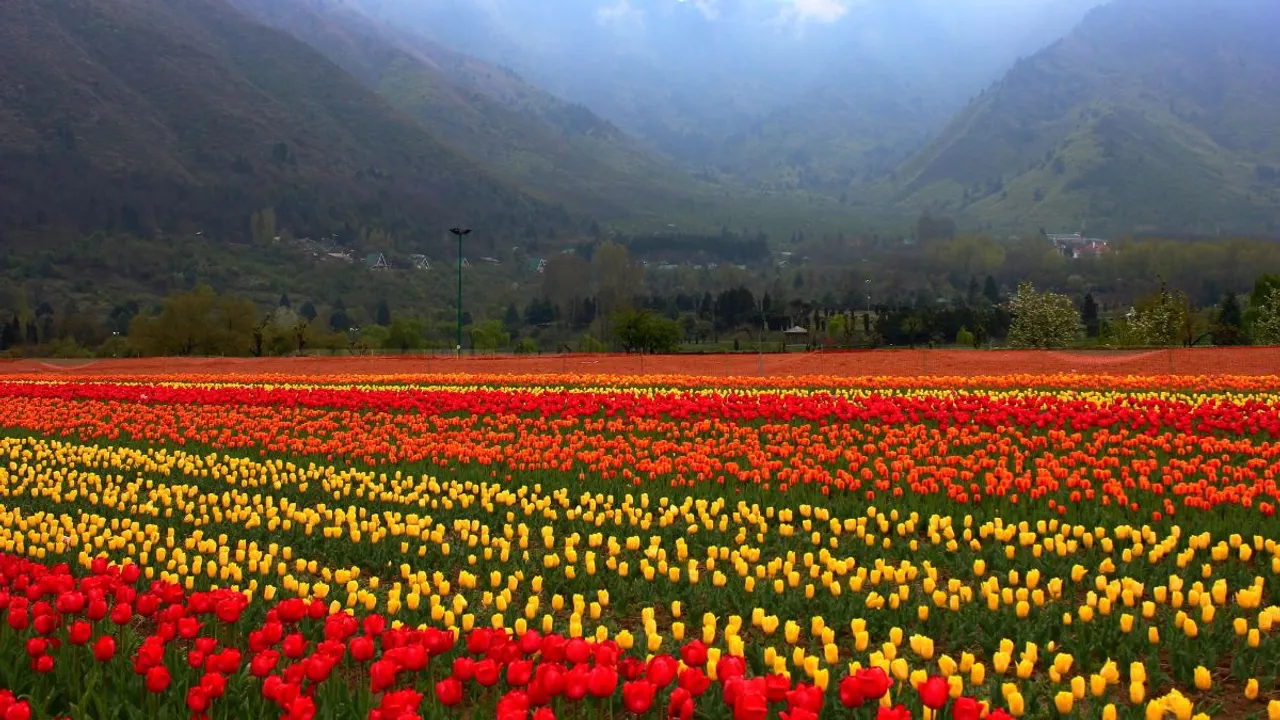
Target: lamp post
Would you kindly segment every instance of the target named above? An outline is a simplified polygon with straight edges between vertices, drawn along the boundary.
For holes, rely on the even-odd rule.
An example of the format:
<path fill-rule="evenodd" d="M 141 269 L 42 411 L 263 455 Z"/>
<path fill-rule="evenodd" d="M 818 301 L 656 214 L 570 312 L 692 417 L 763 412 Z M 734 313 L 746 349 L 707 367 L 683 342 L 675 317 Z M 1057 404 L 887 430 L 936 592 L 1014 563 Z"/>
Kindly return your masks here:
<path fill-rule="evenodd" d="M 457 338 L 456 353 L 460 359 L 462 344 L 462 262 L 463 258 L 462 253 L 462 241 L 464 236 L 469 235 L 472 231 L 468 228 L 455 227 L 450 229 L 451 233 L 457 236 L 458 244 L 458 251 L 457 270 L 458 274 L 457 295 Z"/>

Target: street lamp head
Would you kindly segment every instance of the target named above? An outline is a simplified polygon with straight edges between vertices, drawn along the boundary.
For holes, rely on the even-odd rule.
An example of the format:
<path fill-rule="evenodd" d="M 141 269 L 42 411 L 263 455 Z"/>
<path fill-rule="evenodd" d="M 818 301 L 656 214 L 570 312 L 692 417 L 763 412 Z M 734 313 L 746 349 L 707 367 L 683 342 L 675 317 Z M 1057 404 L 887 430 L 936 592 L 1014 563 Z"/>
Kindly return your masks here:
<path fill-rule="evenodd" d="M 450 229 L 450 232 L 461 237 L 462 236 L 468 235 L 472 232 L 470 228 L 466 228 L 455 227 Z"/>

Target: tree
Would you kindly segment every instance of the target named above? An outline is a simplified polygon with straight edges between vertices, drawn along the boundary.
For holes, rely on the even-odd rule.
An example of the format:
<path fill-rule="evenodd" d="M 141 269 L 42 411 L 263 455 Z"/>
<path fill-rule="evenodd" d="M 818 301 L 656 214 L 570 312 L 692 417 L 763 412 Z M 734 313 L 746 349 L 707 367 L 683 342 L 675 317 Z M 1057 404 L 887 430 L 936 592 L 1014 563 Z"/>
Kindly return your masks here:
<path fill-rule="evenodd" d="M 987 274 L 984 284 L 983 295 L 992 305 L 999 305 L 1001 300 L 998 286 L 994 277 Z"/>
<path fill-rule="evenodd" d="M 1081 317 L 1084 324 L 1087 336 L 1091 338 L 1097 337 L 1099 333 L 1099 308 L 1092 294 L 1088 292 L 1085 296 L 1081 306 Z"/>
<path fill-rule="evenodd" d="M 1127 344 L 1149 347 L 1166 347 L 1181 344 L 1190 344 L 1191 339 L 1185 338 L 1186 330 L 1189 326 L 1187 315 L 1189 314 L 1187 297 L 1180 291 L 1170 291 L 1162 280 L 1159 292 L 1139 302 L 1126 316 Z"/>
<path fill-rule="evenodd" d="M 207 285 L 201 285 L 191 292 L 175 294 L 166 299 L 158 313 L 136 316 L 130 325 L 129 336 L 132 344 L 141 352 L 148 355 L 246 355 L 254 348 L 254 329 L 258 327 L 257 312 L 251 301 L 227 296 L 220 296 Z"/>
<path fill-rule="evenodd" d="M 1215 345 L 1223 346 L 1244 345 L 1245 337 L 1243 323 L 1243 310 L 1237 296 L 1233 293 L 1228 293 L 1222 302 L 1212 327 L 1213 341 Z"/>
<path fill-rule="evenodd" d="M 1067 296 L 1046 291 L 1036 291 L 1031 283 L 1023 281 L 1009 302 L 1014 316 L 1008 337 L 1009 344 L 1014 347 L 1047 349 L 1065 347 L 1074 342 L 1083 328 L 1081 317 L 1074 304 Z"/>
<path fill-rule="evenodd" d="M 420 321 L 401 317 L 397 317 L 389 325 L 385 348 L 397 350 L 404 352 L 421 349 L 424 341 L 425 329 Z"/>
<path fill-rule="evenodd" d="M 473 350 L 482 351 L 494 351 L 509 344 L 510 336 L 503 328 L 501 322 L 497 320 L 488 320 L 478 325 L 468 328 Z"/>
<path fill-rule="evenodd" d="M 626 248 L 608 240 L 597 248 L 592 258 L 592 271 L 594 278 L 599 315 L 605 317 L 630 308 L 635 298 L 641 294 L 643 275 L 642 268 L 633 262 Z"/>
<path fill-rule="evenodd" d="M 269 207 L 253 213 L 250 219 L 252 240 L 255 245 L 264 245 L 273 241 L 276 235 L 276 214 L 274 208 Z"/>
<path fill-rule="evenodd" d="M 310 322 L 315 320 L 318 314 L 314 305 L 310 300 L 306 300 L 298 311 L 300 316 Z"/>
<path fill-rule="evenodd" d="M 611 319 L 614 337 L 626 352 L 668 353 L 677 350 L 684 332 L 679 322 L 662 317 L 648 310 L 616 312 Z"/>
<path fill-rule="evenodd" d="M 917 313 L 912 313 L 902 320 L 901 329 L 907 340 L 910 347 L 914 349 L 917 338 L 926 330 L 926 324 L 923 318 Z"/>
<path fill-rule="evenodd" d="M 292 308 L 291 300 L 286 292 L 281 294 L 278 304 L 279 306 L 285 308 Z"/>
<path fill-rule="evenodd" d="M 521 315 L 515 303 L 511 302 L 508 306 L 504 315 L 503 321 L 504 329 L 509 333 L 513 334 L 519 331 L 521 323 Z"/>
<path fill-rule="evenodd" d="M 1280 288 L 1272 290 L 1262 301 L 1258 307 L 1253 326 L 1254 339 L 1257 344 L 1264 345 L 1280 345 Z"/>
<path fill-rule="evenodd" d="M 377 304 L 375 310 L 375 324 L 384 327 L 390 327 L 392 320 L 391 311 L 387 302 L 385 299 L 380 299 Z"/>

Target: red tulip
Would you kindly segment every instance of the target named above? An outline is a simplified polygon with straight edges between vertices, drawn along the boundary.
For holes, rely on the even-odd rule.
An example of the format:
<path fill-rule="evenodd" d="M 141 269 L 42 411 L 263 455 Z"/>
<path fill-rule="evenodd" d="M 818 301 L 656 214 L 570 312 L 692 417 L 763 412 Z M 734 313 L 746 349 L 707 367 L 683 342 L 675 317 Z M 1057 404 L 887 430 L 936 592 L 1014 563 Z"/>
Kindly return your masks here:
<path fill-rule="evenodd" d="M 186 704 L 188 708 L 193 713 L 199 714 L 205 712 L 208 708 L 210 703 L 207 695 L 203 688 L 199 686 L 194 686 L 189 689 L 186 697 Z"/>
<path fill-rule="evenodd" d="M 581 638 L 572 638 L 564 645 L 565 657 L 571 664 L 576 665 L 588 662 L 591 658 L 591 651 L 589 646 L 586 641 Z"/>
<path fill-rule="evenodd" d="M 166 667 L 162 665 L 157 665 L 147 670 L 145 676 L 145 688 L 149 692 L 158 694 L 165 691 L 168 687 L 170 683 L 170 674 Z"/>
<path fill-rule="evenodd" d="M 707 661 L 708 655 L 706 645 L 699 640 L 695 639 L 684 645 L 681 649 L 681 658 L 686 666 L 695 667 L 702 667 Z"/>
<path fill-rule="evenodd" d="M 631 712 L 638 715 L 646 713 L 652 708 L 657 690 L 653 684 L 646 680 L 630 682 L 623 685 L 623 704 Z"/>
<path fill-rule="evenodd" d="M 349 644 L 349 648 L 352 659 L 362 663 L 371 660 L 375 652 L 375 645 L 372 639 L 366 636 L 362 636 L 352 638 Z"/>
<path fill-rule="evenodd" d="M 945 706 L 949 698 L 949 685 L 945 679 L 935 675 L 928 678 L 919 685 L 917 689 L 923 705 L 928 708 L 938 710 Z"/>
<path fill-rule="evenodd" d="M 733 712 L 734 720 L 764 720 L 768 715 L 768 698 L 764 693 L 754 688 L 749 688 L 737 697 L 733 705 Z"/>
<path fill-rule="evenodd" d="M 532 661 L 527 660 L 513 661 L 507 665 L 506 672 L 506 678 L 508 686 L 513 687 L 521 687 L 527 685 L 532 677 L 533 669 L 533 665 Z"/>
<path fill-rule="evenodd" d="M 538 665 L 534 674 L 534 684 L 547 696 L 553 698 L 561 694 L 565 686 L 565 669 L 560 664 L 544 662 Z"/>
<path fill-rule="evenodd" d="M 32 637 L 27 640 L 25 644 L 25 650 L 29 657 L 34 659 L 44 655 L 48 649 L 49 643 L 44 637 Z"/>
<path fill-rule="evenodd" d="M 783 675 L 770 674 L 763 677 L 767 699 L 771 702 L 780 702 L 784 700 L 791 689 L 791 680 Z"/>
<path fill-rule="evenodd" d="M 912 720 L 910 711 L 904 706 L 899 704 L 891 707 L 879 706 L 875 720 Z"/>
<path fill-rule="evenodd" d="M 720 682 L 723 683 L 731 678 L 744 676 L 746 667 L 743 658 L 727 655 L 723 655 L 716 664 L 716 675 Z"/>
<path fill-rule="evenodd" d="M 381 692 L 385 689 L 391 687 L 395 684 L 398 670 L 394 662 L 384 658 L 373 662 L 370 667 L 370 690 L 375 693 Z"/>
<path fill-rule="evenodd" d="M 678 663 L 671 655 L 661 654 L 650 659 L 645 672 L 646 679 L 660 690 L 666 687 L 676 678 L 678 670 Z"/>
<path fill-rule="evenodd" d="M 694 703 L 690 693 L 682 688 L 677 688 L 672 692 L 668 706 L 667 715 L 669 720 L 691 720 L 694 709 Z"/>
<path fill-rule="evenodd" d="M 579 664 L 570 669 L 565 675 L 564 693 L 565 699 L 576 702 L 587 696 L 590 673 L 588 666 Z"/>
<path fill-rule="evenodd" d="M 436 683 L 435 688 L 435 692 L 437 700 L 440 704 L 446 707 L 452 707 L 461 703 L 463 696 L 463 685 L 459 680 L 453 677 L 449 677 Z"/>
<path fill-rule="evenodd" d="M 542 636 L 535 630 L 528 630 L 520 636 L 518 644 L 522 653 L 527 656 L 537 653 L 541 647 L 542 643 Z"/>
<path fill-rule="evenodd" d="M 30 720 L 32 714 L 29 703 L 24 700 L 15 703 L 9 706 L 4 715 L 4 720 Z"/>
<path fill-rule="evenodd" d="M 786 700 L 790 709 L 805 708 L 816 714 L 821 712 L 824 698 L 824 694 L 822 690 L 815 686 L 801 683 L 786 694 Z"/>
<path fill-rule="evenodd" d="M 105 635 L 98 638 L 93 645 L 93 654 L 96 661 L 101 662 L 106 662 L 110 660 L 114 657 L 116 649 L 116 644 L 113 636 Z"/>
<path fill-rule="evenodd" d="M 278 651 L 272 650 L 265 650 L 254 655 L 250 663 L 250 672 L 254 677 L 263 678 L 272 672 L 278 663 L 280 655 Z"/>
<path fill-rule="evenodd" d="M 533 720 L 556 720 L 556 716 L 553 710 L 548 707 L 539 707 L 533 714 Z"/>
<path fill-rule="evenodd" d="M 848 676 L 841 681 L 838 687 L 840 701 L 843 706 L 850 709 L 861 707 L 864 703 L 865 699 L 862 693 L 861 684 L 855 676 Z"/>
<path fill-rule="evenodd" d="M 856 674 L 858 684 L 862 697 L 869 701 L 878 701 L 887 694 L 894 682 L 881 667 L 861 668 Z"/>
<path fill-rule="evenodd" d="M 475 676 L 476 662 L 472 658 L 465 656 L 460 656 L 454 659 L 452 666 L 452 676 L 457 679 L 464 682 L 471 680 Z"/>
<path fill-rule="evenodd" d="M 475 679 L 477 683 L 484 687 L 490 687 L 496 684 L 499 680 L 500 670 L 498 664 L 491 659 L 486 658 L 475 665 Z"/>
<path fill-rule="evenodd" d="M 594 698 L 603 698 L 612 695 L 618 684 L 618 676 L 616 670 L 602 666 L 596 666 L 591 669 L 587 679 L 588 691 Z"/>
<path fill-rule="evenodd" d="M 974 698 L 965 696 L 956 699 L 951 709 L 951 714 L 952 720 L 980 720 L 985 704 L 978 701 Z"/>
<path fill-rule="evenodd" d="M 684 689 L 693 697 L 699 697 L 711 686 L 711 679 L 698 667 L 688 667 L 680 674 L 678 682 L 679 686 Z"/>
<path fill-rule="evenodd" d="M 511 690 L 499 700 L 497 707 L 497 720 L 524 720 L 528 717 L 529 702 L 526 694 L 520 690 Z"/>

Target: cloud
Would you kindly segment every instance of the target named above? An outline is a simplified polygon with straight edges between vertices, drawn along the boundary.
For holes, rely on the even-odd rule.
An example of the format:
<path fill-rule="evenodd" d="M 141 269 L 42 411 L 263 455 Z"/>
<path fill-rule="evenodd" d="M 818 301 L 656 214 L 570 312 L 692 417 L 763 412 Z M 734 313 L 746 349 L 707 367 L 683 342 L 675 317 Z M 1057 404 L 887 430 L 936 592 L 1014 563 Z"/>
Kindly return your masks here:
<path fill-rule="evenodd" d="M 719 0 L 678 0 L 678 2 L 690 4 L 696 7 L 707 19 L 712 20 L 718 19 L 720 16 Z"/>
<path fill-rule="evenodd" d="M 853 3 L 851 0 L 785 0 L 783 14 L 787 19 L 796 20 L 803 22 L 810 21 L 825 23 L 832 23 L 842 18 L 850 9 Z"/>
<path fill-rule="evenodd" d="M 632 5 L 630 0 L 618 0 L 612 4 L 599 8 L 596 13 L 596 19 L 600 24 L 625 29 L 635 29 L 642 28 L 644 24 L 644 14 L 643 10 Z"/>

